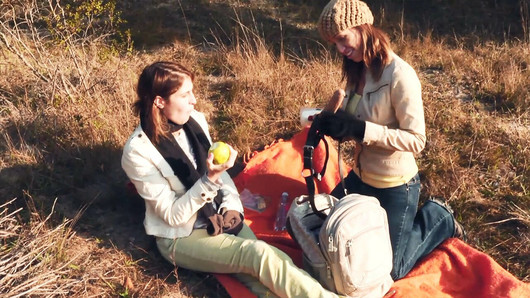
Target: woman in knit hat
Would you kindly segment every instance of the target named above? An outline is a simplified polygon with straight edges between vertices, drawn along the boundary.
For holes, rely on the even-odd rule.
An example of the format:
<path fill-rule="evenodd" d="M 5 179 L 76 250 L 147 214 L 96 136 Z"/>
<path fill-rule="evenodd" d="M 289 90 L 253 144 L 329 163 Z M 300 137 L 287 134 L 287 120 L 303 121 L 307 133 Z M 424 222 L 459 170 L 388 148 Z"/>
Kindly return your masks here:
<path fill-rule="evenodd" d="M 445 201 L 438 199 L 428 199 L 419 211 L 420 180 L 414 155 L 424 150 L 426 140 L 425 125 L 420 81 L 414 69 L 392 51 L 388 37 L 383 31 L 373 26 L 373 16 L 366 3 L 356 0 L 332 0 L 323 9 L 318 22 L 318 29 L 323 38 L 334 44 L 343 57 L 342 72 L 347 88 L 337 90 L 330 101 L 337 103 L 337 112 L 323 112 L 319 115 L 321 132 L 338 140 L 355 140 L 356 147 L 352 170 L 344 180 L 346 191 L 340 183 L 330 194 L 341 199 L 346 193 L 358 193 L 377 197 L 381 205 L 387 211 L 393 254 L 393 268 L 391 273 L 394 280 L 404 277 L 418 260 L 430 253 L 434 248 L 449 237 L 465 237 L 463 228 L 455 219 L 451 208 Z"/>

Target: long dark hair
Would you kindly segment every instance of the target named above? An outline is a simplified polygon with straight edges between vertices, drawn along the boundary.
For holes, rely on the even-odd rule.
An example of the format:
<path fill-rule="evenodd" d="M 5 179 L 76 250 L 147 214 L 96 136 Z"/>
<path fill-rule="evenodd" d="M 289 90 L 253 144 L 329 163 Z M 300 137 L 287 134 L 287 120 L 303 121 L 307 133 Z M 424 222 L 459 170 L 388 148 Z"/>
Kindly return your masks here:
<path fill-rule="evenodd" d="M 370 70 L 372 75 L 376 81 L 380 79 L 385 66 L 389 64 L 391 60 L 391 54 L 392 50 L 390 45 L 390 41 L 386 33 L 370 24 L 364 24 L 357 27 L 361 34 L 363 50 L 363 61 L 359 62 L 355 62 L 343 56 L 342 75 L 342 79 L 346 81 L 348 85 L 355 86 L 360 79 L 362 71 L 365 66 Z"/>
<path fill-rule="evenodd" d="M 161 96 L 164 100 L 168 100 L 170 95 L 179 90 L 187 76 L 193 81 L 194 79 L 194 74 L 182 65 L 174 62 L 160 61 L 152 64 L 144 68 L 139 78 L 137 86 L 137 99 L 132 106 L 135 114 L 141 118 L 145 124 L 144 130 L 147 130 L 147 134 L 151 135 L 153 143 L 158 143 L 161 137 L 167 137 L 169 133 L 167 118 L 163 115 L 162 111 L 154 105 L 154 101 L 157 96 Z"/>

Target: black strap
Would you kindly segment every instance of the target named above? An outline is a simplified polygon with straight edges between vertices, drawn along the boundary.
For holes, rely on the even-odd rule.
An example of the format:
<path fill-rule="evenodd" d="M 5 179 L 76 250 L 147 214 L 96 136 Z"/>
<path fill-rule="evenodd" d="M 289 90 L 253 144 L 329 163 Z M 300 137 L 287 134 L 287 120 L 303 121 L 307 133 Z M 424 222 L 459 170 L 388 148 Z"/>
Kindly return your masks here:
<path fill-rule="evenodd" d="M 348 191 L 346 187 L 343 175 L 342 162 L 342 156 L 341 158 L 342 152 L 341 154 L 342 150 L 341 147 L 342 141 L 339 141 L 338 146 L 338 169 L 342 187 L 344 192 L 344 195 L 348 195 Z"/>
<path fill-rule="evenodd" d="M 315 204 L 315 184 L 314 179 L 316 178 L 320 181 L 325 173 L 329 156 L 329 145 L 323 134 L 319 131 L 319 117 L 315 117 L 310 128 L 309 129 L 307 138 L 303 150 L 303 160 L 304 165 L 302 175 L 305 179 L 308 191 L 308 199 L 315 214 L 322 218 L 326 218 L 326 215 L 318 209 Z M 317 147 L 321 140 L 324 142 L 326 153 L 324 164 L 320 172 L 316 172 L 314 168 L 313 158 L 314 150 Z"/>

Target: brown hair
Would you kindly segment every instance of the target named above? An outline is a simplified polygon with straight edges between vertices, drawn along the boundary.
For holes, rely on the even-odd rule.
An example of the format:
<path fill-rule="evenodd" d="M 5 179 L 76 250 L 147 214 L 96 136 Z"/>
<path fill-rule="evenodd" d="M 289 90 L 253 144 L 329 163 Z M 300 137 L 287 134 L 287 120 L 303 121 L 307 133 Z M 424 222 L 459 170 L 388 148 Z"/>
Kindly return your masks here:
<path fill-rule="evenodd" d="M 390 41 L 387 35 L 381 30 L 369 24 L 362 24 L 357 27 L 361 35 L 363 51 L 363 61 L 359 62 L 355 62 L 343 56 L 342 79 L 347 81 L 347 85 L 355 86 L 359 80 L 364 66 L 368 67 L 376 81 L 380 79 L 385 66 L 389 64 L 391 60 L 391 54 L 392 50 L 390 45 Z"/>
<path fill-rule="evenodd" d="M 170 95 L 179 90 L 187 76 L 193 81 L 194 79 L 194 74 L 182 65 L 174 62 L 160 61 L 152 64 L 144 68 L 139 78 L 137 86 L 137 99 L 133 105 L 133 109 L 136 115 L 140 117 L 145 125 L 141 125 L 148 135 L 152 136 L 151 142 L 158 143 L 161 137 L 167 137 L 169 133 L 167 119 L 163 114 L 161 110 L 154 105 L 154 101 L 157 96 L 161 96 L 164 100 L 168 100 Z"/>

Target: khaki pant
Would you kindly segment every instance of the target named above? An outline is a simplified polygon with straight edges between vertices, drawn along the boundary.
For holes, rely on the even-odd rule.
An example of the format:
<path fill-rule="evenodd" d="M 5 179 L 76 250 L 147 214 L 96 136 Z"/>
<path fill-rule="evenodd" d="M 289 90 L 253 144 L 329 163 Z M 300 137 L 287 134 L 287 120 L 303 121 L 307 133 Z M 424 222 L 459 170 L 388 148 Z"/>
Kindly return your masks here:
<path fill-rule="evenodd" d="M 255 294 L 259 297 L 275 296 L 284 297 L 337 297 L 337 295 L 324 289 L 320 284 L 307 273 L 294 265 L 290 257 L 278 249 L 261 240 L 257 240 L 250 228 L 245 225 L 238 236 L 223 234 L 212 236 L 208 235 L 205 229 L 194 230 L 190 236 L 176 239 L 157 238 L 157 245 L 163 257 L 176 266 L 198 271 L 218 273 L 236 273 L 236 277 Z"/>

